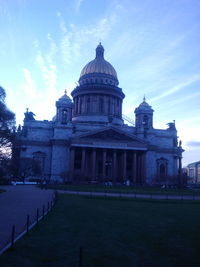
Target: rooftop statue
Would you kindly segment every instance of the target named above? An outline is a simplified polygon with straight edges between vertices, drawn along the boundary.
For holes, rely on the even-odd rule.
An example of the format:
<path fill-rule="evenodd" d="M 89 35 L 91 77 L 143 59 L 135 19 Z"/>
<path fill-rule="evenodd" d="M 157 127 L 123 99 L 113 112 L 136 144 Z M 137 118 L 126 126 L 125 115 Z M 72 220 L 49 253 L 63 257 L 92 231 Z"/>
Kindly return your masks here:
<path fill-rule="evenodd" d="M 25 114 L 24 112 L 25 117 L 24 120 L 26 121 L 30 121 L 35 120 L 34 116 L 36 115 L 32 112 L 27 110 L 29 109 L 27 107 Z"/>

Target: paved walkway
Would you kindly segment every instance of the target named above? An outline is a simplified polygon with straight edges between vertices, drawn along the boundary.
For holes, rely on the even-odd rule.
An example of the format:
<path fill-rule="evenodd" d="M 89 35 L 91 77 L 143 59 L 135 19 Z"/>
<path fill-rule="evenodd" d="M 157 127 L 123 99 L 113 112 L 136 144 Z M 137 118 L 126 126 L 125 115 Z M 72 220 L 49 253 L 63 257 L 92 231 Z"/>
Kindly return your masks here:
<path fill-rule="evenodd" d="M 77 195 L 98 196 L 118 197 L 136 198 L 141 199 L 147 199 L 164 200 L 168 200 L 166 199 L 173 200 L 200 200 L 200 195 L 184 195 L 158 194 L 153 194 L 129 193 L 131 194 L 125 193 L 118 193 L 100 192 L 86 192 L 78 191 L 62 190 L 58 190 L 58 193 L 69 194 Z"/>
<path fill-rule="evenodd" d="M 11 230 L 13 225 L 15 225 L 17 235 L 21 232 L 26 229 L 27 213 L 30 217 L 30 223 L 36 220 L 37 208 L 39 209 L 39 214 L 42 215 L 43 204 L 47 210 L 47 203 L 51 201 L 53 196 L 53 190 L 41 190 L 41 189 L 31 185 L 18 185 L 16 186 L 0 186 L 0 190 L 1 188 L 7 191 L 4 193 L 0 193 L 0 251 L 11 239 Z"/>

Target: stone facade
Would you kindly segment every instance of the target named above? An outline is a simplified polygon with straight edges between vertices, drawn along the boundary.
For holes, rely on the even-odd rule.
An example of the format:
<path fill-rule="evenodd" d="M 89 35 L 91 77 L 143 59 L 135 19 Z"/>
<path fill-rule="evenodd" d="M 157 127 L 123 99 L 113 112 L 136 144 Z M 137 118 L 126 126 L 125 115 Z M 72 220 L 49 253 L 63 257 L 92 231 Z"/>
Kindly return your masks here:
<path fill-rule="evenodd" d="M 128 179 L 133 183 L 146 183 L 150 184 L 156 181 L 163 181 L 168 177 L 176 177 L 181 169 L 181 161 L 183 149 L 181 147 L 181 143 L 177 143 L 177 131 L 174 122 L 169 123 L 167 130 L 154 129 L 153 124 L 153 113 L 154 111 L 144 98 L 142 103 L 135 110 L 135 126 L 130 126 L 124 123 L 122 112 L 122 104 L 125 96 L 121 88 L 117 87 L 119 83 L 116 72 L 112 65 L 104 59 L 104 49 L 100 43 L 96 49 L 96 57 L 83 68 L 79 81 L 79 85 L 72 91 L 73 102 L 66 93 L 56 102 L 56 114 L 52 121 L 39 121 L 34 119 L 34 114 L 28 111 L 25 113 L 24 126 L 18 128 L 14 149 L 15 153 L 18 157 L 20 166 L 20 172 L 25 172 L 24 162 L 27 162 L 26 166 L 32 165 L 28 163 L 32 161 L 37 162 L 37 167 L 35 171 L 39 175 L 51 181 L 81 181 L 104 182 L 109 180 L 113 182 L 122 183 Z M 28 176 L 33 175 L 34 171 L 30 166 Z"/>
<path fill-rule="evenodd" d="M 192 183 L 200 183 L 200 161 L 196 161 L 198 162 L 195 162 L 188 164 L 186 169 L 188 177 L 189 178 L 188 181 Z"/>

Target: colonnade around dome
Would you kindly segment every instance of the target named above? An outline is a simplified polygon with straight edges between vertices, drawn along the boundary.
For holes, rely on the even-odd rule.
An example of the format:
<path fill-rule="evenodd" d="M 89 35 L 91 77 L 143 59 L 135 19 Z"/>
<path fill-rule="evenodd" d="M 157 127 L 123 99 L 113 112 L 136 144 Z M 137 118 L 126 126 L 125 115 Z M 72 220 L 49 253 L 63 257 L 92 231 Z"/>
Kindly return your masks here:
<path fill-rule="evenodd" d="M 122 100 L 117 97 L 111 95 L 95 94 L 88 94 L 86 95 L 80 95 L 74 98 L 74 104 L 73 117 L 81 115 L 91 115 L 95 114 L 104 115 L 110 116 L 109 115 L 120 118 L 122 117 Z"/>

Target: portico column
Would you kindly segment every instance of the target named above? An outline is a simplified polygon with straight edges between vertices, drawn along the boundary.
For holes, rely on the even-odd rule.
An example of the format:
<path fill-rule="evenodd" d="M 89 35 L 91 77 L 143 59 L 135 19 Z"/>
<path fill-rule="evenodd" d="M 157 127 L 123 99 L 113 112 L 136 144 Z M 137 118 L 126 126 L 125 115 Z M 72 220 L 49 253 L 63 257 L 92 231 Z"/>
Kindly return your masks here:
<path fill-rule="evenodd" d="M 80 114 L 81 110 L 81 96 L 79 96 L 78 99 L 78 114 Z"/>
<path fill-rule="evenodd" d="M 144 152 L 141 156 L 141 182 L 145 183 L 143 182 L 145 182 L 146 174 L 146 155 Z"/>
<path fill-rule="evenodd" d="M 83 99 L 83 113 L 86 113 L 86 96 L 84 96 Z"/>
<path fill-rule="evenodd" d="M 137 182 L 139 183 L 141 180 L 141 156 L 138 152 L 137 159 Z"/>
<path fill-rule="evenodd" d="M 113 152 L 113 164 L 112 169 L 113 167 L 113 173 L 112 171 L 113 175 L 113 181 L 116 182 L 116 167 L 117 169 L 116 161 L 117 153 L 115 149 Z"/>
<path fill-rule="evenodd" d="M 72 181 L 73 180 L 74 172 L 74 165 L 75 153 L 75 149 L 73 148 L 71 148 L 70 153 L 70 180 Z"/>
<path fill-rule="evenodd" d="M 73 112 L 73 115 L 77 114 L 75 113 L 76 111 L 76 107 L 75 109 L 76 105 L 76 97 L 74 100 L 74 108 L 72 112 Z"/>
<path fill-rule="evenodd" d="M 144 172 L 143 163 L 143 154 L 141 154 L 140 157 L 140 163 L 141 161 L 140 166 L 141 174 L 140 178 L 141 176 L 140 181 L 142 184 L 143 180 L 143 170 Z"/>
<path fill-rule="evenodd" d="M 103 169 L 102 173 L 103 175 L 103 181 L 105 181 L 105 177 L 106 165 L 106 158 L 107 154 L 106 156 L 107 152 L 105 148 L 103 151 L 103 167 L 102 165 Z"/>
<path fill-rule="evenodd" d="M 135 184 L 136 181 L 137 175 L 137 153 L 135 150 L 132 155 L 132 180 Z"/>
<path fill-rule="evenodd" d="M 120 113 L 120 119 L 122 116 L 122 100 L 120 98 L 120 103 L 119 101 L 120 105 L 119 107 Z"/>
<path fill-rule="evenodd" d="M 146 180 L 146 172 L 147 174 L 146 169 L 146 154 L 144 151 L 143 156 L 143 182 L 147 181 Z"/>
<path fill-rule="evenodd" d="M 82 179 L 85 178 L 86 173 L 85 172 L 85 148 L 82 148 L 82 152 L 81 165 L 81 173 Z"/>
<path fill-rule="evenodd" d="M 123 179 L 125 182 L 126 178 L 126 159 L 127 157 L 125 149 L 123 152 Z"/>
<path fill-rule="evenodd" d="M 95 176 L 96 172 L 96 150 L 97 149 L 93 148 L 92 155 L 92 180 L 95 180 L 96 176 L 95 178 L 96 174 Z"/>

